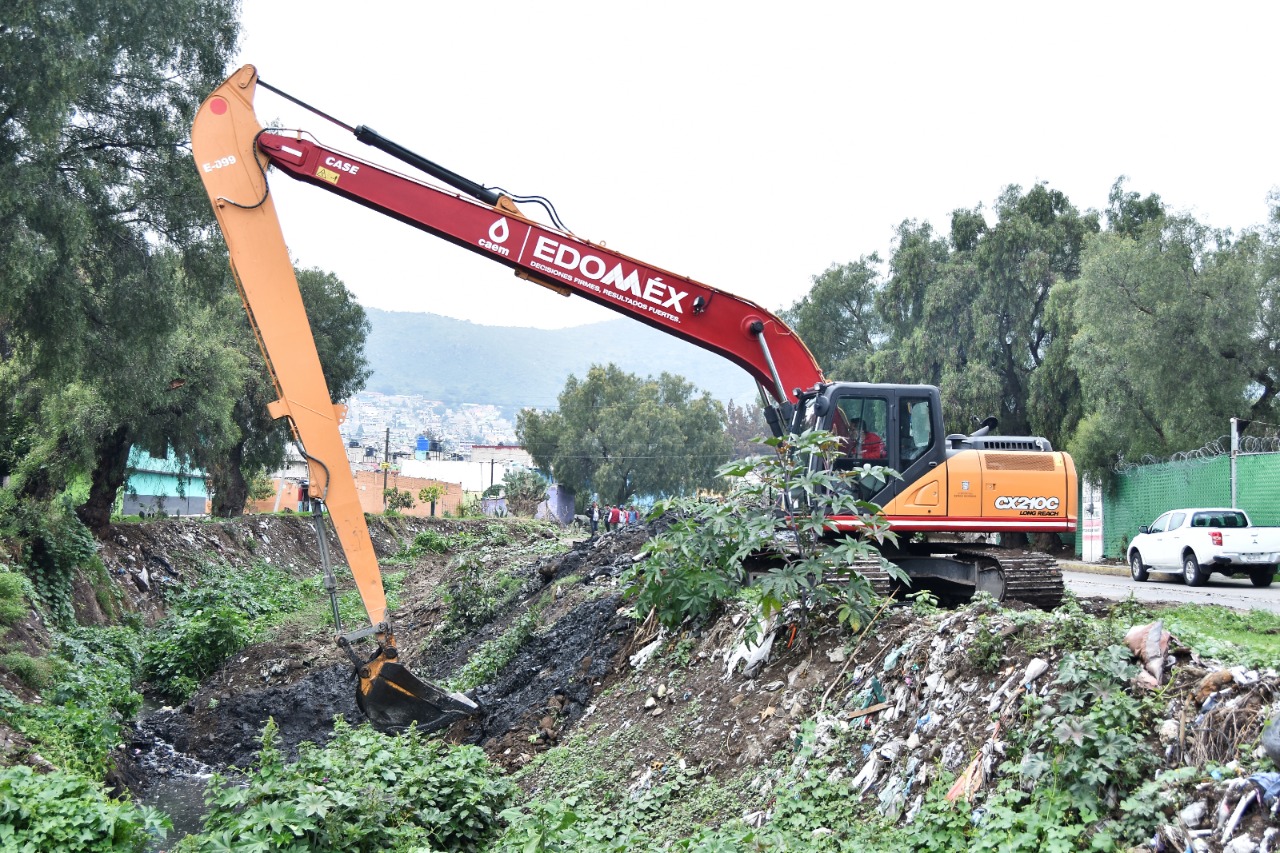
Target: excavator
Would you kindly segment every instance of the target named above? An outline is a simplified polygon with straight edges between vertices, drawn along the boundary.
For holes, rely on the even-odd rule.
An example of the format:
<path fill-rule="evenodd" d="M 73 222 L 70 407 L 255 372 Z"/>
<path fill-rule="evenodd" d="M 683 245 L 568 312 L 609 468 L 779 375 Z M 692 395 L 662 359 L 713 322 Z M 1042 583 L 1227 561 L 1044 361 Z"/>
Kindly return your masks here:
<path fill-rule="evenodd" d="M 228 248 L 233 274 L 279 395 L 268 409 L 273 418 L 286 417 L 308 462 L 312 497 L 333 523 L 369 618 L 369 627 L 344 634 L 334 606 L 339 643 L 358 670 L 357 700 L 363 712 L 380 728 L 437 728 L 479 709 L 470 698 L 418 680 L 399 661 L 381 577 L 339 430 L 345 409 L 330 399 L 269 186 L 269 169 L 384 214 L 512 269 L 516 276 L 564 296 L 577 295 L 723 356 L 750 373 L 759 389 L 770 431 L 779 438 L 817 427 L 840 436 L 841 452 L 833 467 L 854 472 L 890 468 L 901 477 L 851 476 L 859 497 L 880 505 L 897 542 L 882 545 L 882 555 L 905 571 L 912 585 L 962 598 L 980 591 L 1050 609 L 1063 599 L 1062 572 L 1048 555 L 990 544 L 991 534 L 1069 533 L 1076 530 L 1078 490 L 1074 462 L 1042 437 L 994 436 L 992 417 L 972 434 L 945 434 L 939 388 L 925 385 L 828 381 L 809 349 L 779 317 L 752 302 L 580 238 L 563 227 L 553 206 L 540 196 L 520 197 L 473 182 L 362 125 L 353 127 L 262 81 L 254 65 L 242 66 L 207 97 L 197 113 L 192 130 L 193 155 Z M 317 115 L 421 174 L 405 174 L 323 144 L 306 131 L 261 127 L 253 103 L 261 86 Z M 336 595 L 322 515 L 316 512 L 316 528 L 330 596 Z M 852 533 L 866 524 L 862 516 L 829 516 L 831 534 Z M 871 565 L 860 568 L 880 591 L 890 590 L 889 574 Z M 355 641 L 372 636 L 377 650 L 363 660 L 352 650 Z M 520 205 L 540 205 L 554 224 L 543 224 L 522 212 Z"/>

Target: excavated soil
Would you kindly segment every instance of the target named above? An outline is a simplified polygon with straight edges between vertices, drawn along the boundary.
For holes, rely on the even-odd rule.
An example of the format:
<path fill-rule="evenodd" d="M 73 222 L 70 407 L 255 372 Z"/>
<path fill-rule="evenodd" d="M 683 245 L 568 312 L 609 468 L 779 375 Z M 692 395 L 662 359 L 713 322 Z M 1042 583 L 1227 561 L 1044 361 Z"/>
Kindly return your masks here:
<path fill-rule="evenodd" d="M 394 615 L 408 666 L 422 677 L 441 682 L 454 677 L 484 645 L 537 606 L 539 626 L 498 673 L 473 692 L 484 712 L 447 730 L 447 739 L 478 744 L 531 793 L 548 792 L 558 783 L 537 757 L 574 737 L 590 746 L 625 732 L 627 748 L 609 759 L 622 767 L 633 797 L 681 768 L 724 780 L 750 773 L 767 780 L 769 763 L 790 752 L 803 726 L 813 726 L 819 751 L 838 742 L 837 733 L 859 728 L 864 752 L 854 767 L 862 795 L 849 805 L 910 821 L 932 781 L 979 768 L 978 778 L 994 778 L 1024 693 L 1048 695 L 1064 656 L 1053 642 L 1059 619 L 1023 620 L 1015 610 L 972 607 L 926 613 L 892 606 L 856 641 L 827 617 L 789 612 L 767 633 L 768 652 L 756 654 L 742 643 L 742 614 L 729 613 L 697 630 L 671 636 L 629 612 L 617 578 L 631 563 L 647 532 L 637 527 L 591 539 L 565 534 L 560 554 L 534 556 L 542 533 L 516 527 L 506 549 L 529 557 L 503 561 L 503 548 L 477 546 L 487 567 L 509 576 L 514 594 L 484 623 L 451 640 L 443 628 L 457 554 L 423 554 L 410 565 L 400 608 Z M 286 752 L 302 741 L 325 742 L 336 714 L 357 720 L 352 670 L 321 627 L 248 649 L 231 660 L 182 708 L 159 710 L 141 723 L 133 750 L 140 755 L 166 741 L 195 761 L 217 768 L 250 764 L 265 720 L 275 718 Z M 1263 725 L 1280 710 L 1280 673 L 1231 669 L 1200 659 L 1174 642 L 1170 650 L 1173 679 L 1152 689 L 1162 711 L 1147 740 L 1167 768 L 1194 763 L 1266 767 L 1258 742 Z M 315 536 L 307 520 L 273 518 L 212 525 L 169 521 L 118 529 L 103 553 L 109 567 L 133 590 L 134 606 L 154 619 L 162 613 L 162 590 L 187 578 L 210 554 L 228 562 L 265 560 L 289 572 L 314 572 Z M 1247 810 L 1229 839 L 1222 826 L 1248 788 L 1244 780 L 1227 775 L 1166 795 L 1168 822 L 1143 849 L 1253 850 L 1280 826 L 1269 808 Z M 483 537 L 488 522 L 378 521 L 374 533 L 381 559 L 401 552 L 421 529 Z M 1081 600 L 1085 619 L 1119 619 L 1112 602 Z M 999 636 L 996 661 L 974 656 L 975 643 Z"/>

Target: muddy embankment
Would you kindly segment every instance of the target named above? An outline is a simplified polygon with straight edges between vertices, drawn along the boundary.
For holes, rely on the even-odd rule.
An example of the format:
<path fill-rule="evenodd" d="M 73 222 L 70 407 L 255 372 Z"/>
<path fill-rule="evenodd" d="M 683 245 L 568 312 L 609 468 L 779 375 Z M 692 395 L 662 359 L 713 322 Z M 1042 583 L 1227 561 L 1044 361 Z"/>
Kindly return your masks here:
<path fill-rule="evenodd" d="M 492 570 L 512 579 L 516 591 L 491 618 L 466 636 L 450 640 L 440 637 L 453 553 L 424 552 L 405 562 L 404 555 L 418 533 L 428 529 L 445 536 L 463 534 L 482 552 L 521 551 L 553 534 L 549 530 L 509 525 L 503 547 L 487 548 L 485 531 L 498 522 L 416 519 L 374 520 L 371 532 L 385 572 L 403 570 L 408 574 L 394 618 L 401 647 L 409 668 L 423 678 L 447 682 L 482 644 L 498 637 L 535 602 L 540 608 L 538 627 L 491 682 L 474 690 L 484 713 L 455 725 L 448 735 L 455 741 L 477 743 L 500 755 L 506 741 L 550 740 L 582 715 L 598 687 L 614 672 L 635 622 L 619 613 L 621 603 L 614 578 L 628 565 L 646 533 L 639 528 L 590 539 L 568 535 L 562 538 L 558 552 L 509 563 L 490 553 Z M 248 765 L 256 754 L 263 724 L 273 718 L 279 728 L 279 746 L 290 755 L 300 742 L 326 743 L 336 715 L 359 721 L 352 667 L 323 629 L 292 637 L 286 627 L 275 639 L 249 647 L 232 658 L 181 707 L 156 710 L 140 720 L 131 752 L 144 762 L 155 740 L 170 745 L 180 753 L 213 768 Z M 116 527 L 102 554 L 107 566 L 126 587 L 134 605 L 152 623 L 162 617 L 165 592 L 195 581 L 201 564 L 214 560 L 236 565 L 264 562 L 296 575 L 312 575 L 320 564 L 311 520 L 295 517 L 261 517 L 216 524 L 170 521 Z M 547 596 L 547 589 L 556 578 L 570 578 Z"/>
<path fill-rule="evenodd" d="M 844 771 L 850 784 L 849 808 L 906 825 L 916 818 L 930 784 L 955 778 L 955 796 L 979 805 L 1008 772 L 1003 757 L 1035 721 L 1020 712 L 1023 696 L 1056 703 L 1070 668 L 1065 647 L 1106 623 L 1124 637 L 1132 609 L 1093 599 L 1049 615 L 1021 608 L 965 607 L 952 611 L 894 607 L 857 640 L 831 621 L 782 620 L 767 637 L 767 652 L 742 646 L 742 616 L 730 613 L 697 631 L 671 636 L 633 618 L 621 600 L 617 581 L 647 534 L 638 529 L 587 540 L 566 538 L 561 553 L 542 552 L 517 536 L 495 546 L 477 526 L 468 553 L 515 591 L 468 633 L 451 639 L 444 629 L 458 554 L 422 554 L 406 567 L 408 576 L 396 616 L 410 669 L 428 679 L 446 682 L 534 607 L 537 625 L 513 656 L 476 690 L 485 713 L 454 725 L 447 738 L 479 744 L 506 769 L 530 768 L 518 778 L 530 793 L 554 790 L 555 780 L 533 759 L 575 735 L 607 746 L 607 763 L 627 796 L 641 796 L 678 774 L 753 779 L 751 801 L 727 818 L 768 821 L 777 760 L 808 730 L 815 758 L 860 744 Z M 1268 765 L 1260 732 L 1280 708 L 1280 674 L 1274 669 L 1251 670 L 1204 659 L 1153 625 L 1136 635 L 1131 658 L 1145 673 L 1127 687 L 1155 709 L 1141 738 L 1161 769 L 1194 766 L 1204 771 L 1152 791 L 1165 817 L 1142 850 L 1251 851 L 1280 848 L 1275 799 L 1258 791 Z M 358 720 L 351 669 L 321 630 L 304 637 L 284 637 L 238 654 L 182 708 L 162 710 L 146 719 L 134 749 L 146 753 L 150 732 L 202 763 L 218 768 L 250 763 L 265 719 L 276 719 L 287 752 L 303 741 L 326 742 L 334 713 Z M 158 584 L 179 583 L 188 559 L 266 559 L 291 571 L 314 571 L 311 527 L 287 520 L 252 521 L 219 533 L 179 527 L 162 543 L 130 544 L 111 559 L 126 580 L 141 565 L 167 565 Z M 383 528 L 375 530 L 381 560 L 402 552 L 416 528 Z M 458 522 L 437 522 L 444 533 L 463 529 Z M 250 536 L 261 541 L 241 550 Z"/>

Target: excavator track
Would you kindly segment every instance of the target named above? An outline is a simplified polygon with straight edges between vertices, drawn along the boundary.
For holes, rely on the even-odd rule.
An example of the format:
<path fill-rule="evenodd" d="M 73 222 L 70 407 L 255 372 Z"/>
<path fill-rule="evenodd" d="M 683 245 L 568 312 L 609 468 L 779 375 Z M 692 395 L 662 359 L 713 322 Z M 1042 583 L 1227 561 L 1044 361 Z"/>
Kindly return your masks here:
<path fill-rule="evenodd" d="M 890 597 L 901 591 L 901 584 L 889 575 L 878 558 L 864 558 L 853 563 L 850 568 L 859 572 L 871 583 L 876 594 L 882 597 Z M 838 580 L 838 575 L 826 578 L 830 580 Z"/>
<path fill-rule="evenodd" d="M 994 547 L 982 548 L 966 548 L 954 550 L 956 557 L 969 561 L 981 560 L 994 562 L 1002 570 L 1005 581 L 1005 592 L 1003 600 L 1015 599 L 1044 610 L 1052 610 L 1062 603 L 1064 596 L 1064 583 L 1062 573 L 1055 559 L 1046 554 L 1024 550 Z"/>
<path fill-rule="evenodd" d="M 934 555 L 948 557 L 958 562 L 969 564 L 979 563 L 992 568 L 999 568 L 1004 581 L 1004 593 L 1000 600 L 1016 600 L 1044 610 L 1052 610 L 1061 604 L 1064 596 L 1064 586 L 1062 573 L 1056 561 L 1046 554 L 1023 550 L 994 547 L 957 546 L 949 542 L 944 551 L 940 550 Z M 858 561 L 851 566 L 869 580 L 879 596 L 897 596 L 908 590 L 885 570 L 877 558 L 870 557 Z M 845 572 L 829 573 L 825 579 L 829 581 L 839 581 Z M 886 558 L 892 561 L 895 555 L 887 553 Z"/>

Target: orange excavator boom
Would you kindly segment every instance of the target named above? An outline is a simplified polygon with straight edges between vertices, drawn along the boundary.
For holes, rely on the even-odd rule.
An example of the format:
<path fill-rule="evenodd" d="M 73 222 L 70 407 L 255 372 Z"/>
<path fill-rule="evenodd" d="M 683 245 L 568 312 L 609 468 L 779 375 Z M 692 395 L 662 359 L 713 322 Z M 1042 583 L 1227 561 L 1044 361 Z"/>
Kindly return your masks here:
<path fill-rule="evenodd" d="M 310 494 L 328 511 L 371 624 L 366 629 L 343 635 L 339 624 L 339 643 L 358 665 L 359 683 L 357 698 L 366 715 L 381 728 L 396 729 L 414 722 L 431 729 L 479 709 L 470 698 L 419 681 L 400 664 L 379 567 L 339 430 L 346 409 L 331 400 L 297 281 L 266 179 L 266 158 L 257 151 L 257 138 L 262 131 L 252 107 L 257 73 L 247 65 L 217 88 L 200 107 L 192 128 L 192 145 L 195 161 L 228 247 L 231 267 L 250 321 L 272 375 L 278 398 L 267 407 L 274 418 L 287 418 L 308 463 Z M 350 648 L 353 640 L 372 635 L 378 648 L 369 659 L 361 661 Z M 318 514 L 316 526 L 329 575 L 323 518 Z"/>

